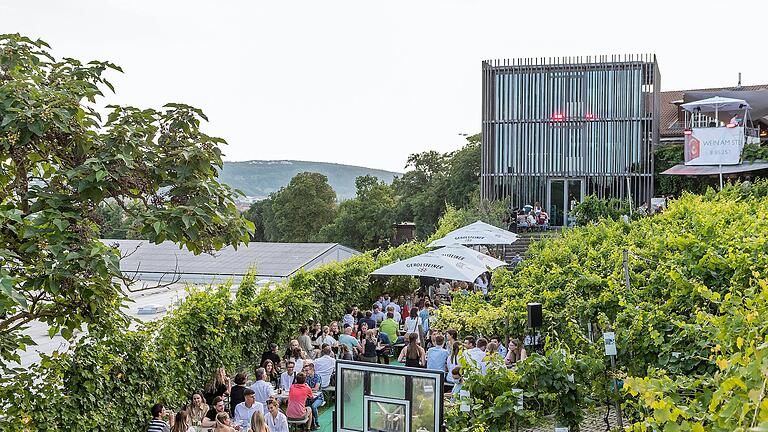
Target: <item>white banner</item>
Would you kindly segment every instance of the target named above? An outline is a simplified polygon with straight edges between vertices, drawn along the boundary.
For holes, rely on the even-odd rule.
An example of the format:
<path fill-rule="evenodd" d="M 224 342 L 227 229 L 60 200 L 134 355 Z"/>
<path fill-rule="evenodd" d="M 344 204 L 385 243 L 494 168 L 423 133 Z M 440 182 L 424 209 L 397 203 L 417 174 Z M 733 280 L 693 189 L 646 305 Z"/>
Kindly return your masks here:
<path fill-rule="evenodd" d="M 692 135 L 685 135 L 685 165 L 732 165 L 740 163 L 741 155 L 744 144 L 744 127 L 729 128 L 723 127 L 712 127 L 710 128 L 693 128 Z"/>

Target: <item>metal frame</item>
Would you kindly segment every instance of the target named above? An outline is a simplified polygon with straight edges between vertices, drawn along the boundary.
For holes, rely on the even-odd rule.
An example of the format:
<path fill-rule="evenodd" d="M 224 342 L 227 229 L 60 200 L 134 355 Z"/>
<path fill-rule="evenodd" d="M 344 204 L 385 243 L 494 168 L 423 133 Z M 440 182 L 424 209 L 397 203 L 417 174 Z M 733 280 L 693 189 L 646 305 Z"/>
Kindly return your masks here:
<path fill-rule="evenodd" d="M 363 421 L 364 429 L 368 429 L 369 425 L 369 402 L 380 402 L 401 405 L 405 406 L 405 430 L 410 432 L 411 412 L 411 400 L 403 400 L 374 396 L 369 396 L 365 395 L 363 402 Z"/>
<path fill-rule="evenodd" d="M 660 76 L 655 55 L 643 55 L 534 58 L 507 60 L 487 60 L 482 63 L 482 118 L 481 197 L 490 200 L 511 199 L 511 208 L 518 208 L 536 201 L 548 203 L 548 180 L 553 178 L 582 179 L 583 195 L 594 194 L 600 197 L 625 199 L 631 197 L 634 206 L 650 201 L 653 194 L 653 151 L 659 140 Z"/>
<path fill-rule="evenodd" d="M 336 390 L 337 395 L 335 404 L 334 419 L 334 430 L 340 432 L 360 432 L 355 430 L 342 428 L 342 415 L 339 404 L 339 395 L 344 395 L 342 370 L 347 369 L 366 372 L 386 373 L 405 377 L 406 398 L 412 397 L 412 377 L 419 377 L 436 379 L 437 385 L 434 390 L 435 394 L 436 404 L 434 413 L 436 429 L 442 432 L 444 409 L 443 390 L 445 378 L 443 372 L 434 370 L 361 362 L 336 360 L 336 374 L 337 383 Z M 366 390 L 368 386 L 364 380 L 363 403 L 363 420 L 364 428 L 367 427 L 367 398 L 381 399 L 385 401 L 391 399 L 396 403 L 408 402 L 409 406 L 412 401 L 408 399 L 401 400 L 377 396 L 366 395 Z M 409 410 L 408 424 L 410 428 L 410 408 Z"/>

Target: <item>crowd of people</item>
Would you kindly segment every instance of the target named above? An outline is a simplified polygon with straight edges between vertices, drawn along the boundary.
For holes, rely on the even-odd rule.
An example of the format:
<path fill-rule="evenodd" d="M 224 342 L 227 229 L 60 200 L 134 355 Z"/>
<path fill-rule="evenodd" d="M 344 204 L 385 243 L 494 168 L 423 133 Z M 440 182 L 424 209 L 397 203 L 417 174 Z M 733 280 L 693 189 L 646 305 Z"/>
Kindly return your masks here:
<path fill-rule="evenodd" d="M 426 286 L 412 295 L 393 298 L 387 293 L 380 295 L 370 308 L 364 311 L 354 306 L 348 308 L 341 320 L 325 324 L 317 322 L 300 328 L 298 337 L 290 341 L 282 353 L 274 342 L 263 354 L 251 382 L 247 372 L 239 371 L 231 380 L 223 368 L 216 369 L 202 390 L 191 395 L 188 405 L 174 414 L 158 403 L 152 409 L 148 432 L 188 432 L 205 429 L 217 432 L 247 431 L 256 432 L 288 432 L 288 423 L 298 424 L 309 430 L 319 429 L 319 408 L 326 403 L 324 392 L 334 390 L 337 359 L 390 364 L 390 356 L 407 367 L 426 368 L 446 373 L 446 394 L 458 394 L 464 381 L 459 359 L 463 357 L 483 374 L 493 361 L 511 367 L 528 356 L 520 339 L 505 340 L 497 336 L 464 335 L 460 341 L 458 331 L 451 329 L 444 330 L 434 329 L 433 304 L 440 304 L 444 290 L 454 290 L 455 284 L 440 279 L 432 287 Z M 489 278 L 485 274 L 476 280 L 471 289 L 487 290 Z"/>

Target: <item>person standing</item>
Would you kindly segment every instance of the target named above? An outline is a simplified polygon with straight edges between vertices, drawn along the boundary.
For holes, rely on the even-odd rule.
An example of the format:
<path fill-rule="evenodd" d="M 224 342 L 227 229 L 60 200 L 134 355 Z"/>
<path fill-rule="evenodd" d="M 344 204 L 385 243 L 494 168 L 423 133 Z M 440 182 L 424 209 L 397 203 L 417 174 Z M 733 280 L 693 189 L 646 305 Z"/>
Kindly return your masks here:
<path fill-rule="evenodd" d="M 314 358 L 314 348 L 312 344 L 312 339 L 309 335 L 309 329 L 305 326 L 300 327 L 300 335 L 298 339 L 299 345 L 302 351 L 310 358 Z"/>
<path fill-rule="evenodd" d="M 418 334 L 414 333 L 410 333 L 408 336 L 408 344 L 402 349 L 397 361 L 409 367 L 424 368 L 426 364 L 425 353 L 424 349 L 418 344 Z"/>
<path fill-rule="evenodd" d="M 440 334 L 438 334 L 434 337 L 435 345 L 428 349 L 426 354 L 427 362 L 426 369 L 438 370 L 442 372 L 446 372 L 446 366 L 448 358 L 450 354 L 447 349 L 443 348 L 444 336 Z"/>

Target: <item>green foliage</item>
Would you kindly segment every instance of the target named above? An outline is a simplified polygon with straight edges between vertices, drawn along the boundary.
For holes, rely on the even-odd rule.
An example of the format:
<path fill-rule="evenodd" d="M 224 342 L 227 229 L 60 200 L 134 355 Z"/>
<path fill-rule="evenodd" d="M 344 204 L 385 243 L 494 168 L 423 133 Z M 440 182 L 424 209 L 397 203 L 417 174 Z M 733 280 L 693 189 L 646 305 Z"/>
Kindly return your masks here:
<path fill-rule="evenodd" d="M 578 225 L 584 225 L 596 222 L 601 219 L 609 219 L 618 220 L 624 215 L 629 215 L 629 202 L 625 200 L 615 199 L 601 199 L 594 195 L 589 195 L 580 203 L 575 206 L 571 212 L 574 216 Z"/>
<path fill-rule="evenodd" d="M 335 216 L 336 194 L 327 182 L 327 177 L 321 174 L 304 172 L 296 175 L 285 188 L 277 192 L 272 199 L 271 209 L 274 214 L 274 222 L 277 233 L 275 240 L 282 242 L 307 242 L 312 240 L 319 232 L 322 227 L 330 223 Z"/>
<path fill-rule="evenodd" d="M 220 145 L 225 141 L 200 132 L 200 122 L 206 118 L 199 109 L 172 102 L 160 110 L 110 106 L 106 122 L 92 107 L 104 87 L 113 88 L 103 74 L 121 69 L 108 62 L 82 62 L 69 58 L 57 60 L 49 54 L 48 44 L 17 35 L 0 35 L 0 226 L 0 368 L 18 357 L 13 352 L 32 342 L 20 332 L 33 319 L 50 325 L 52 335 L 59 331 L 67 339 L 84 324 L 91 332 L 107 332 L 126 323 L 120 311 L 124 297 L 116 278 L 120 277 L 118 251 L 101 244 L 98 209 L 107 200 L 125 210 L 126 224 L 137 226 L 141 236 L 153 242 L 174 241 L 198 254 L 247 240 L 250 224 L 240 218 L 234 204 L 235 191 L 216 181 L 217 170 L 222 164 Z M 129 207 L 127 203 L 136 201 L 142 205 Z"/>
<path fill-rule="evenodd" d="M 332 223 L 322 228 L 318 236 L 320 240 L 340 243 L 361 250 L 369 250 L 388 246 L 393 233 L 393 225 L 396 200 L 394 192 L 390 186 L 372 176 L 363 176 L 356 179 L 357 191 L 356 198 L 342 202 L 339 207 L 336 217 Z"/>
<path fill-rule="evenodd" d="M 266 242 L 273 242 L 278 241 L 278 233 L 275 221 L 274 212 L 272 208 L 274 195 L 266 199 L 255 202 L 251 205 L 249 209 L 242 214 L 244 218 L 250 221 L 254 224 L 254 233 L 252 234 L 251 241 Z"/>
<path fill-rule="evenodd" d="M 400 221 L 412 221 L 416 223 L 418 238 L 425 238 L 435 230 L 438 220 L 444 212 L 447 204 L 459 208 L 467 206 L 479 192 L 480 144 L 479 134 L 468 138 L 467 146 L 457 151 L 444 154 L 434 151 L 419 153 L 410 155 L 406 167 L 411 169 L 401 177 L 396 178 L 392 185 L 399 198 L 397 216 Z"/>
<path fill-rule="evenodd" d="M 187 296 L 159 321 L 136 325 L 136 330 L 105 332 L 86 336 L 77 342 L 70 353 L 44 356 L 41 363 L 27 370 L 0 378 L 0 406 L 4 408 L 3 430 L 18 431 L 54 430 L 145 431 L 150 406 L 159 401 L 176 410 L 187 402 L 191 392 L 202 388 L 216 367 L 223 367 L 230 373 L 240 370 L 253 371 L 270 342 L 285 343 L 295 335 L 302 324 L 319 319 L 327 323 L 340 318 L 348 304 L 369 305 L 380 292 L 389 291 L 396 295 L 415 290 L 413 278 L 369 278 L 369 273 L 380 266 L 425 252 L 424 244 L 408 243 L 377 254 L 370 252 L 354 257 L 343 263 L 332 263 L 307 272 L 301 272 L 282 284 L 260 288 L 255 285 L 253 273 L 244 278 L 233 296 L 231 284 L 189 289 Z"/>
<path fill-rule="evenodd" d="M 671 195 L 677 197 L 681 195 L 685 191 L 692 193 L 702 194 L 706 191 L 708 187 L 718 187 L 720 181 L 716 178 L 711 178 L 696 176 L 662 175 L 661 172 L 683 162 L 683 143 L 668 143 L 657 146 L 654 151 L 654 190 L 655 196 L 664 196 Z"/>
<path fill-rule="evenodd" d="M 534 301 L 542 302 L 548 354 L 562 348 L 584 367 L 585 385 L 574 401 L 581 409 L 609 397 L 609 379 L 603 374 L 608 365 L 598 338 L 602 331 L 615 331 L 619 353 L 617 377 L 625 378 L 624 408 L 632 430 L 744 431 L 768 421 L 768 403 L 763 393 L 768 360 L 765 336 L 768 332 L 765 316 L 768 312 L 768 256 L 763 233 L 768 232 L 768 181 L 752 184 L 728 185 L 720 194 L 710 190 L 705 196 L 685 194 L 659 215 L 626 223 L 604 219 L 594 225 L 563 231 L 560 236 L 531 244 L 526 261 L 513 272 L 496 271 L 492 282 L 496 289 L 484 320 L 475 317 L 483 308 L 478 299 L 456 297 L 456 304 L 439 309 L 438 325 L 482 332 L 505 330 L 513 337 L 525 334 L 526 303 Z M 540 410 L 561 416 L 560 422 L 573 425 L 578 419 L 578 410 L 542 404 Z M 630 290 L 625 287 L 621 250 L 628 249 L 634 253 L 630 258 Z M 527 389 L 548 380 L 563 381 L 541 375 L 521 388 Z M 597 336 L 597 343 L 589 341 L 587 328 L 590 322 Z M 517 368 L 523 374 L 526 369 L 530 357 Z M 535 367 L 549 374 L 549 369 L 542 364 Z M 491 400 L 502 393 L 483 396 Z M 544 394 L 539 398 L 545 402 L 551 397 Z"/>

